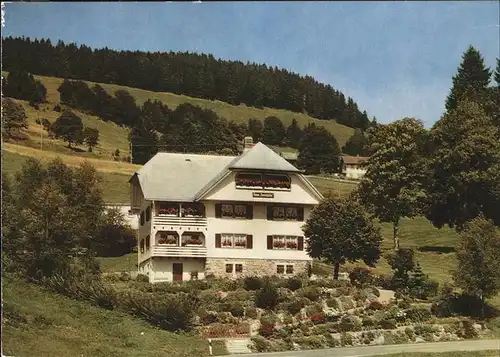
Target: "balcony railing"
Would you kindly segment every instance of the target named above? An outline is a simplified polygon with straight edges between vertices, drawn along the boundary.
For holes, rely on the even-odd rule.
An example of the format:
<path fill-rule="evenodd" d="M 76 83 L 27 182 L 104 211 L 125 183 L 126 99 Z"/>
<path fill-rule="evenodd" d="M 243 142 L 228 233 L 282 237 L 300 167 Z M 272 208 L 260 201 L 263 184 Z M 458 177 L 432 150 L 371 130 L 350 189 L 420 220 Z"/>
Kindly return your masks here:
<path fill-rule="evenodd" d="M 154 216 L 153 219 L 153 225 L 159 225 L 182 226 L 207 226 L 207 217 L 188 217 L 166 216 Z"/>
<path fill-rule="evenodd" d="M 165 246 L 157 245 L 153 247 L 153 256 L 172 257 L 207 257 L 207 247 L 184 246 L 186 247 L 172 246 Z"/>

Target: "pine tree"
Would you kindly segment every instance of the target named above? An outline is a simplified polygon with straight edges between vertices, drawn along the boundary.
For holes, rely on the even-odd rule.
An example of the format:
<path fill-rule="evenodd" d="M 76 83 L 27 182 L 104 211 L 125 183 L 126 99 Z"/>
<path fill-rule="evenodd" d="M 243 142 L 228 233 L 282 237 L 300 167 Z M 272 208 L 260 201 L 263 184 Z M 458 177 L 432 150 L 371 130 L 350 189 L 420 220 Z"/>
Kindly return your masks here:
<path fill-rule="evenodd" d="M 340 151 L 337 141 L 334 136 L 323 127 L 316 127 L 314 123 L 310 123 L 304 130 L 304 134 L 299 144 L 299 157 L 298 155 L 299 166 L 309 174 L 318 174 L 322 172 L 330 173 L 338 170 Z"/>
<path fill-rule="evenodd" d="M 360 129 L 355 129 L 354 133 L 348 140 L 342 150 L 343 153 L 348 155 L 357 156 L 357 155 L 362 156 L 368 155 L 367 145 L 367 141 L 363 133 Z"/>
<path fill-rule="evenodd" d="M 285 132 L 286 134 L 285 128 L 283 124 L 280 119 L 274 116 L 269 116 L 264 119 L 264 124 L 262 134 L 262 142 L 267 145 L 272 145 L 281 146 L 285 137 Z"/>
<path fill-rule="evenodd" d="M 446 110 L 449 111 L 456 108 L 460 100 L 465 96 L 470 100 L 480 103 L 484 103 L 486 99 L 488 85 L 489 85 L 491 73 L 490 69 L 485 65 L 484 60 L 480 52 L 470 45 L 469 47 L 462 57 L 462 61 L 458 69 L 457 73 L 453 78 L 453 86 L 446 100 Z"/>
<path fill-rule="evenodd" d="M 290 147 L 294 148 L 298 148 L 299 142 L 303 135 L 303 133 L 297 122 L 295 118 L 292 121 L 291 125 L 287 128 L 286 133 L 285 144 Z"/>

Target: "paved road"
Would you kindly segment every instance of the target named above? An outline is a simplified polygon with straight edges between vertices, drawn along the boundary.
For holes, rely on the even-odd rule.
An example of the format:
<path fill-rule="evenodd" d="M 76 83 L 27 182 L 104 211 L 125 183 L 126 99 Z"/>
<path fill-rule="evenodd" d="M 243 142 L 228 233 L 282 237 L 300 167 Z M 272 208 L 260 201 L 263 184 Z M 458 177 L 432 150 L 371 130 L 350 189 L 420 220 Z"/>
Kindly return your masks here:
<path fill-rule="evenodd" d="M 500 355 L 500 340 L 468 340 L 466 341 L 442 342 L 395 345 L 367 346 L 359 347 L 333 348 L 316 350 L 298 351 L 292 351 L 268 353 L 262 353 L 231 355 L 229 357 L 292 357 L 351 357 L 372 356 L 397 353 L 420 352 L 437 352 L 462 351 L 498 350 Z"/>

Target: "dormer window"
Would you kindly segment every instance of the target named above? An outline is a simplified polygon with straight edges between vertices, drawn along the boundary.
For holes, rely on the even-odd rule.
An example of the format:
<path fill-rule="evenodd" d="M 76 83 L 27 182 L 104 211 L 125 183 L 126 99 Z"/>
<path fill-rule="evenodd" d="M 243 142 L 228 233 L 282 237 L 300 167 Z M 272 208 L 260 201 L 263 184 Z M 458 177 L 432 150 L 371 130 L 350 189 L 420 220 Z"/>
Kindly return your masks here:
<path fill-rule="evenodd" d="M 247 189 L 253 189 L 276 190 L 285 190 L 287 191 L 291 189 L 291 180 L 289 176 L 285 174 L 273 174 L 251 173 L 240 172 L 236 174 L 236 188 Z"/>

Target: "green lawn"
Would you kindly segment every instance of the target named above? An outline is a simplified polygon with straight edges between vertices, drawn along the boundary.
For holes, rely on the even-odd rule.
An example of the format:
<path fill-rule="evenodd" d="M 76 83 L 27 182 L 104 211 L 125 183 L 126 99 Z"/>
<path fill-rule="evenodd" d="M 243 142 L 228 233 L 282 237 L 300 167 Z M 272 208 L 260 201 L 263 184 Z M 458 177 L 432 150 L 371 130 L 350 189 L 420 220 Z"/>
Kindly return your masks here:
<path fill-rule="evenodd" d="M 228 120 L 233 120 L 238 123 L 247 123 L 249 118 L 254 118 L 262 120 L 266 117 L 271 116 L 275 116 L 281 119 L 285 126 L 290 125 L 293 119 L 297 120 L 299 126 L 303 127 L 309 123 L 313 122 L 320 126 L 324 126 L 327 130 L 333 134 L 341 148 L 349 138 L 354 133 L 354 129 L 348 127 L 340 124 L 332 120 L 329 121 L 316 119 L 305 114 L 280 109 L 266 108 L 260 109 L 243 105 L 235 106 L 221 101 L 196 98 L 164 92 L 155 92 L 134 88 L 116 85 L 99 83 L 103 88 L 111 94 L 120 89 L 126 90 L 135 98 L 138 105 L 140 105 L 148 99 L 154 100 L 156 99 L 168 105 L 169 109 L 175 109 L 179 104 L 188 103 L 202 107 L 204 109 L 209 109 Z M 64 79 L 53 77 L 39 76 L 35 75 L 34 77 L 42 82 L 47 89 L 47 101 L 52 104 L 51 109 L 55 103 L 59 103 L 60 99 L 59 93 L 57 89 Z M 117 133 L 116 137 L 120 140 L 116 147 L 120 148 L 120 142 L 127 139 L 121 133 Z M 8 72 L 1 72 L 5 77 Z M 86 81 L 89 85 L 93 85 L 94 83 Z"/>
<path fill-rule="evenodd" d="M 137 262 L 138 260 L 137 253 L 131 253 L 126 255 L 118 257 L 99 257 L 98 260 L 99 260 L 102 272 L 107 272 L 111 273 L 116 272 L 122 272 L 137 271 Z"/>
<path fill-rule="evenodd" d="M 110 311 L 94 307 L 86 303 L 73 300 L 43 290 L 39 287 L 4 275 L 2 284 L 3 290 L 3 307 L 2 332 L 3 354 L 20 357 L 52 357 L 56 356 L 73 357 L 89 356 L 96 357 L 168 357 L 192 357 L 208 355 L 208 342 L 198 337 L 175 334 L 157 329 L 145 322 L 115 311 Z"/>

